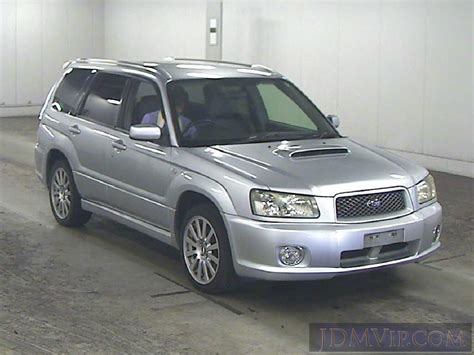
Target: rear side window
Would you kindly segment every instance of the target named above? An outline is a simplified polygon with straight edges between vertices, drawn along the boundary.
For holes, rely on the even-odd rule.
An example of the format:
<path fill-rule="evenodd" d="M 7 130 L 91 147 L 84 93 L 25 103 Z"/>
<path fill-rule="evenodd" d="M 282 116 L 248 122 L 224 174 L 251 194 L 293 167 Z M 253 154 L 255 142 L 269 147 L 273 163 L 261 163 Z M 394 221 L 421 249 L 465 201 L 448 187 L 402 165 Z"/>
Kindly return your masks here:
<path fill-rule="evenodd" d="M 91 74 L 91 69 L 72 69 L 70 72 L 66 73 L 63 79 L 56 90 L 52 106 L 55 110 L 71 114 L 75 112 L 79 103 L 81 95 L 83 94 L 87 81 Z"/>
<path fill-rule="evenodd" d="M 119 75 L 107 73 L 98 73 L 91 85 L 90 89 L 80 113 L 81 116 L 91 119 L 99 123 L 113 127 L 119 114 L 127 81 L 127 77 Z"/>

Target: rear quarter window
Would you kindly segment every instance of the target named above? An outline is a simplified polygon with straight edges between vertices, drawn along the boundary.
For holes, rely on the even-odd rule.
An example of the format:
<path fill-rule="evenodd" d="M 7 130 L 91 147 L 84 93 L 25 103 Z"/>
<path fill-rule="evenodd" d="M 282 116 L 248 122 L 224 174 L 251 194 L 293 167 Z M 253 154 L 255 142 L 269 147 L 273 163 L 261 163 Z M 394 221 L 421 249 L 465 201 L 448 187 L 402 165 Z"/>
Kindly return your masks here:
<path fill-rule="evenodd" d="M 72 114 L 76 111 L 82 94 L 86 86 L 87 81 L 91 74 L 91 69 L 73 69 L 65 74 L 56 91 L 53 100 L 53 108 L 61 112 Z"/>

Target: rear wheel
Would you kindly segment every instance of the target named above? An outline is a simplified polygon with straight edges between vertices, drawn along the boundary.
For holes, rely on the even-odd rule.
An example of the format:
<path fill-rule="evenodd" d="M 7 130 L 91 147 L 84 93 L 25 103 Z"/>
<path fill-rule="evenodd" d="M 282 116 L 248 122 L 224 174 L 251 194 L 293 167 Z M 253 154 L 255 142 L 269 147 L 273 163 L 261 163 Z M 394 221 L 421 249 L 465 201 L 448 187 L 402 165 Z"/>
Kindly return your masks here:
<path fill-rule="evenodd" d="M 67 163 L 63 160 L 59 160 L 54 163 L 49 176 L 49 195 L 51 208 L 56 221 L 60 224 L 66 226 L 80 226 L 87 222 L 91 217 L 91 213 L 83 210 L 81 207 L 81 199 L 76 187 L 71 169 Z"/>
<path fill-rule="evenodd" d="M 236 276 L 233 268 L 231 252 L 226 230 L 219 213 L 212 205 L 206 204 L 202 204 L 192 208 L 186 213 L 180 233 L 181 241 L 181 251 L 182 259 L 186 269 L 188 277 L 195 287 L 202 291 L 210 293 L 217 293 L 232 289 L 236 284 Z"/>

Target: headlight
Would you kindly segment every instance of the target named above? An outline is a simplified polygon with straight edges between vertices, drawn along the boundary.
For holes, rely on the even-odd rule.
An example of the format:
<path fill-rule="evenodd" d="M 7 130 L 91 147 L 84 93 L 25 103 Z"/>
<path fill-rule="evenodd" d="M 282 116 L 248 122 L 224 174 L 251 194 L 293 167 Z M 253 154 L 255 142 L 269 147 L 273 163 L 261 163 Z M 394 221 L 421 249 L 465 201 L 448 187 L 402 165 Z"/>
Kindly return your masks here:
<path fill-rule="evenodd" d="M 417 191 L 417 193 L 418 203 L 421 204 L 425 203 L 437 197 L 436 186 L 435 188 L 434 178 L 430 175 L 428 175 L 425 179 L 416 185 Z"/>
<path fill-rule="evenodd" d="M 284 217 L 315 218 L 319 217 L 319 210 L 315 198 L 310 196 L 274 192 L 263 190 L 252 190 L 250 195 L 253 213 L 257 215 L 271 217 Z"/>

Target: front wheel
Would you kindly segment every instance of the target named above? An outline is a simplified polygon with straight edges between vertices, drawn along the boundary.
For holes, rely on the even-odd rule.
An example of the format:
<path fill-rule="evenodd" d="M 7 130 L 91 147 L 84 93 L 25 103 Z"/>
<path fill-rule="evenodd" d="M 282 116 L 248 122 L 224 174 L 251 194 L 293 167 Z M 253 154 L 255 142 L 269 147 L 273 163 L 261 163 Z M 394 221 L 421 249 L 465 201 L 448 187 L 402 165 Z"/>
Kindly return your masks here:
<path fill-rule="evenodd" d="M 232 262 L 232 256 L 226 230 L 220 215 L 218 211 L 211 205 L 203 204 L 192 208 L 187 212 L 180 232 L 181 240 L 181 253 L 183 262 L 186 268 L 187 274 L 194 287 L 204 292 L 211 293 L 218 293 L 235 288 L 236 278 Z"/>
<path fill-rule="evenodd" d="M 65 161 L 59 160 L 54 163 L 49 176 L 49 193 L 51 209 L 56 220 L 60 224 L 66 226 L 80 226 L 87 222 L 91 218 L 91 213 L 83 210 L 81 207 L 81 199 L 76 187 L 71 169 Z"/>

